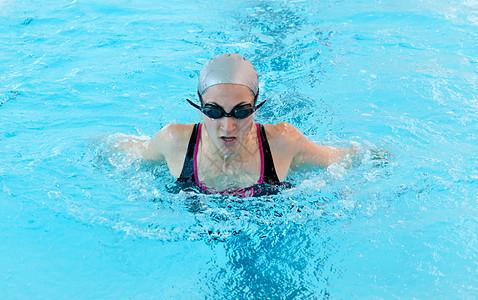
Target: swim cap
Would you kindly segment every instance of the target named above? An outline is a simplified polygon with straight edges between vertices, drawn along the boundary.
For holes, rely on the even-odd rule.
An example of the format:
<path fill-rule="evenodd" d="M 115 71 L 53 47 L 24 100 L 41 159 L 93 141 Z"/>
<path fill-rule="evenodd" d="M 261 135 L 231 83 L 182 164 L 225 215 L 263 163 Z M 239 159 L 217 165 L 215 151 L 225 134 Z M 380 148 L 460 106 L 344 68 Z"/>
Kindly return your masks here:
<path fill-rule="evenodd" d="M 206 89 L 213 85 L 222 84 L 239 84 L 247 87 L 253 91 L 254 95 L 258 95 L 258 75 L 253 65 L 241 55 L 232 53 L 233 54 L 222 54 L 214 57 L 205 64 L 199 76 L 198 89 L 199 94 L 202 95 Z"/>

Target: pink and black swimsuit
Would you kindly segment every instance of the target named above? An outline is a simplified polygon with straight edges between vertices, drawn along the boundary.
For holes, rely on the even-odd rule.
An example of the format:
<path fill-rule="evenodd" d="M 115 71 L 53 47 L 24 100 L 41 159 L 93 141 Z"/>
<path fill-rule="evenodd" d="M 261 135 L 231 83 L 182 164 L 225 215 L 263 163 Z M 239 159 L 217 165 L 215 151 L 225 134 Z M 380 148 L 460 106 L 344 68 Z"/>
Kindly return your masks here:
<path fill-rule="evenodd" d="M 219 192 L 209 188 L 199 181 L 197 169 L 197 156 L 199 143 L 201 134 L 202 124 L 200 123 L 195 125 L 191 135 L 182 171 L 180 177 L 176 180 L 183 190 L 191 188 L 200 192 L 209 194 L 214 193 L 244 197 L 258 196 L 276 194 L 280 191 L 280 187 L 290 187 L 289 183 L 280 182 L 275 169 L 269 145 L 267 141 L 266 135 L 263 125 L 257 124 L 258 139 L 261 158 L 261 171 L 259 181 L 254 185 L 247 188 L 236 190 L 227 190 Z"/>

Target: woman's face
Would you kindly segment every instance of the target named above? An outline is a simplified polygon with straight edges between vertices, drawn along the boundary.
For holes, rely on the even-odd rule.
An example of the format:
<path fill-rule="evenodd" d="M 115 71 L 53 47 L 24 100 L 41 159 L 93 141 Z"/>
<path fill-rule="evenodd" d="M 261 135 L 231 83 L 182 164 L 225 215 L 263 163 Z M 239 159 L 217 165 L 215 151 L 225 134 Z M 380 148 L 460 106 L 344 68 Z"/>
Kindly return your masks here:
<path fill-rule="evenodd" d="M 247 137 L 253 123 L 253 119 L 254 113 L 244 119 L 237 119 L 233 117 L 225 117 L 217 119 L 212 119 L 204 115 L 204 125 L 210 138 L 216 147 L 225 155 L 229 155 L 237 152 L 245 145 Z M 236 106 L 247 105 L 247 104 L 254 105 L 254 96 L 252 91 L 247 87 L 235 84 L 220 84 L 209 87 L 202 96 L 204 104 L 208 104 L 220 106 L 226 113 L 230 113 Z"/>

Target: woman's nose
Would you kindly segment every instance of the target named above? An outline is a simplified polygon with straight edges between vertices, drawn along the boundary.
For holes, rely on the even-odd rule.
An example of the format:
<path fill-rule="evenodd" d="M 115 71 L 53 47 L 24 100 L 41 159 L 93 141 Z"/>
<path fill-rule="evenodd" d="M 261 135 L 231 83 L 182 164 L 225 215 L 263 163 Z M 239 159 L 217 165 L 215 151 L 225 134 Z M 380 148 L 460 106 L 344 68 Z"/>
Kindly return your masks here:
<path fill-rule="evenodd" d="M 235 130 L 236 129 L 236 125 L 235 120 L 233 117 L 223 117 L 221 120 L 221 129 L 226 132 L 231 132 Z"/>

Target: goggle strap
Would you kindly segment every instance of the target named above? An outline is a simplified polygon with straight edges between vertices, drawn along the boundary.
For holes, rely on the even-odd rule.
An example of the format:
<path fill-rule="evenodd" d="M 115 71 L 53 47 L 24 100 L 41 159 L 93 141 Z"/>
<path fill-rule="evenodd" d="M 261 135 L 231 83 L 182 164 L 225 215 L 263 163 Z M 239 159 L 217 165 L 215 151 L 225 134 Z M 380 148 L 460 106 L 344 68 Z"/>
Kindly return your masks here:
<path fill-rule="evenodd" d="M 192 100 L 186 99 L 192 106 L 200 110 L 201 110 L 201 107 L 191 101 Z"/>
<path fill-rule="evenodd" d="M 267 100 L 265 100 L 259 104 L 256 106 L 255 105 L 255 110 L 259 109 Z"/>
<path fill-rule="evenodd" d="M 198 96 L 200 100 L 201 106 L 205 105 L 204 104 L 203 101 L 202 96 L 199 92 L 198 90 L 197 92 Z"/>

